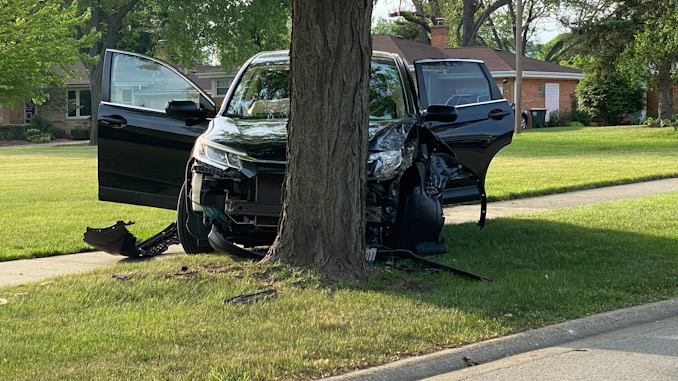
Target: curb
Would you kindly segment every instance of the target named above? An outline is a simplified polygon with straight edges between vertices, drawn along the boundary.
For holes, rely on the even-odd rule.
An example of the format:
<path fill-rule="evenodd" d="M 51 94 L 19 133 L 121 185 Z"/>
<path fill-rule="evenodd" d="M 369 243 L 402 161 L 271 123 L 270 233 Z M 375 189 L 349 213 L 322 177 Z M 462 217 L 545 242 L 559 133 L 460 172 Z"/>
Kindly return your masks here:
<path fill-rule="evenodd" d="M 580 339 L 672 317 L 678 316 L 678 297 L 668 300 L 606 312 L 511 335 L 457 348 L 444 350 L 430 354 L 410 358 L 325 379 L 331 381 L 402 381 L 417 380 L 466 368 L 466 361 L 477 363 L 486 363 L 517 354 L 539 349 L 563 344 Z"/>

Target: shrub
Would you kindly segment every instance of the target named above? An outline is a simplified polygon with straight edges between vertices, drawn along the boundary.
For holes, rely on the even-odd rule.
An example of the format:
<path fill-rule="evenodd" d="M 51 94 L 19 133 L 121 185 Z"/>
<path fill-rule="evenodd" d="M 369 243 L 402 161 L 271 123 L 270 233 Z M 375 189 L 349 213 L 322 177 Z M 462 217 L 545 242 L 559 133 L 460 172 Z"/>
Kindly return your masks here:
<path fill-rule="evenodd" d="M 51 135 L 52 135 L 54 139 L 62 139 L 66 138 L 67 134 L 64 129 L 58 128 L 53 128 L 51 131 Z"/>
<path fill-rule="evenodd" d="M 574 109 L 571 113 L 571 114 L 570 118 L 572 122 L 578 122 L 582 124 L 584 126 L 589 126 L 591 123 L 591 115 L 587 112 L 583 110 L 578 109 Z"/>
<path fill-rule="evenodd" d="M 663 127 L 667 127 L 671 126 L 671 120 L 667 119 L 664 119 L 660 121 L 660 126 Z"/>
<path fill-rule="evenodd" d="M 657 120 L 653 117 L 648 117 L 646 121 L 646 124 L 649 126 L 655 125 L 656 121 Z"/>
<path fill-rule="evenodd" d="M 566 126 L 570 124 L 571 120 L 571 113 L 567 112 L 550 112 L 547 118 L 546 125 L 548 127 L 553 127 Z"/>
<path fill-rule="evenodd" d="M 0 127 L 0 140 L 25 140 L 25 133 L 26 127 L 21 125 L 4 125 Z"/>
<path fill-rule="evenodd" d="M 40 133 L 28 136 L 27 135 L 27 140 L 32 143 L 47 143 L 51 141 L 52 140 L 50 135 L 45 133 L 39 132 Z"/>
<path fill-rule="evenodd" d="M 33 129 L 37 129 L 42 132 L 45 133 L 49 133 L 53 130 L 53 126 L 51 121 L 45 118 L 40 115 L 33 115 L 31 118 L 30 124 L 30 128 Z"/>
<path fill-rule="evenodd" d="M 90 132 L 91 132 L 90 128 L 75 128 L 71 130 L 71 137 L 75 140 L 89 140 L 90 138 Z"/>
<path fill-rule="evenodd" d="M 630 114 L 642 110 L 644 106 L 643 101 L 645 90 L 636 83 L 629 81 L 619 74 L 608 76 L 597 74 L 587 74 L 584 79 L 579 82 L 576 89 L 577 98 L 581 101 L 582 109 L 603 118 L 606 124 L 611 125 L 615 125 L 620 124 L 626 114 Z"/>
<path fill-rule="evenodd" d="M 586 126 L 582 123 L 578 121 L 574 121 L 569 124 L 570 127 L 583 127 Z"/>

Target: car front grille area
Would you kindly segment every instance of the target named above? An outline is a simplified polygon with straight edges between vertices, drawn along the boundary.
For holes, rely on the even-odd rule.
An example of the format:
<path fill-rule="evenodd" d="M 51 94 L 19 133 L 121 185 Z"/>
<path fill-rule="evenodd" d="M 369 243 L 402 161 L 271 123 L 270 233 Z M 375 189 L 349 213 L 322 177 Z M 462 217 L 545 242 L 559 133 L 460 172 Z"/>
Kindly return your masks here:
<path fill-rule="evenodd" d="M 254 234 L 257 229 L 276 229 L 281 208 L 281 190 L 284 174 L 259 174 L 249 179 L 237 170 L 223 170 L 197 162 L 192 168 L 194 178 L 199 175 L 202 180 L 191 190 L 200 192 L 200 204 L 206 208 L 214 208 L 222 211 L 226 214 L 219 219 L 229 224 L 234 233 L 245 235 L 250 231 Z"/>

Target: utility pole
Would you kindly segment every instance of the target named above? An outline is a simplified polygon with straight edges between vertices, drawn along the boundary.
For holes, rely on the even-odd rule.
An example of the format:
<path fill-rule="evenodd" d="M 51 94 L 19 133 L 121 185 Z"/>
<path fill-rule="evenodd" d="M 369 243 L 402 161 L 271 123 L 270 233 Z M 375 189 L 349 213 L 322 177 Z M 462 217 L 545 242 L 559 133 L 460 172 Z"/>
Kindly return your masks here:
<path fill-rule="evenodd" d="M 523 5 L 522 0 L 516 0 L 516 26 L 515 30 L 516 62 L 516 72 L 514 94 L 515 111 L 514 128 L 514 133 L 517 134 L 521 132 L 522 110 L 522 55 L 523 50 L 522 43 L 522 23 Z"/>

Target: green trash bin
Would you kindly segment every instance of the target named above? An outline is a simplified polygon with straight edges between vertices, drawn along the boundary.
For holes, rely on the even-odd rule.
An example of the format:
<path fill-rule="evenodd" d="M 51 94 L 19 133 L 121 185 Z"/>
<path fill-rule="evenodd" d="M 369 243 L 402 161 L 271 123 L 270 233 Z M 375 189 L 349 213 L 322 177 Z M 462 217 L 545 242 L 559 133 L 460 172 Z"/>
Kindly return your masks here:
<path fill-rule="evenodd" d="M 535 109 L 531 109 L 531 114 L 532 120 L 531 127 L 534 128 L 543 128 L 545 127 L 546 119 L 546 113 L 547 109 L 543 108 L 539 108 Z"/>

